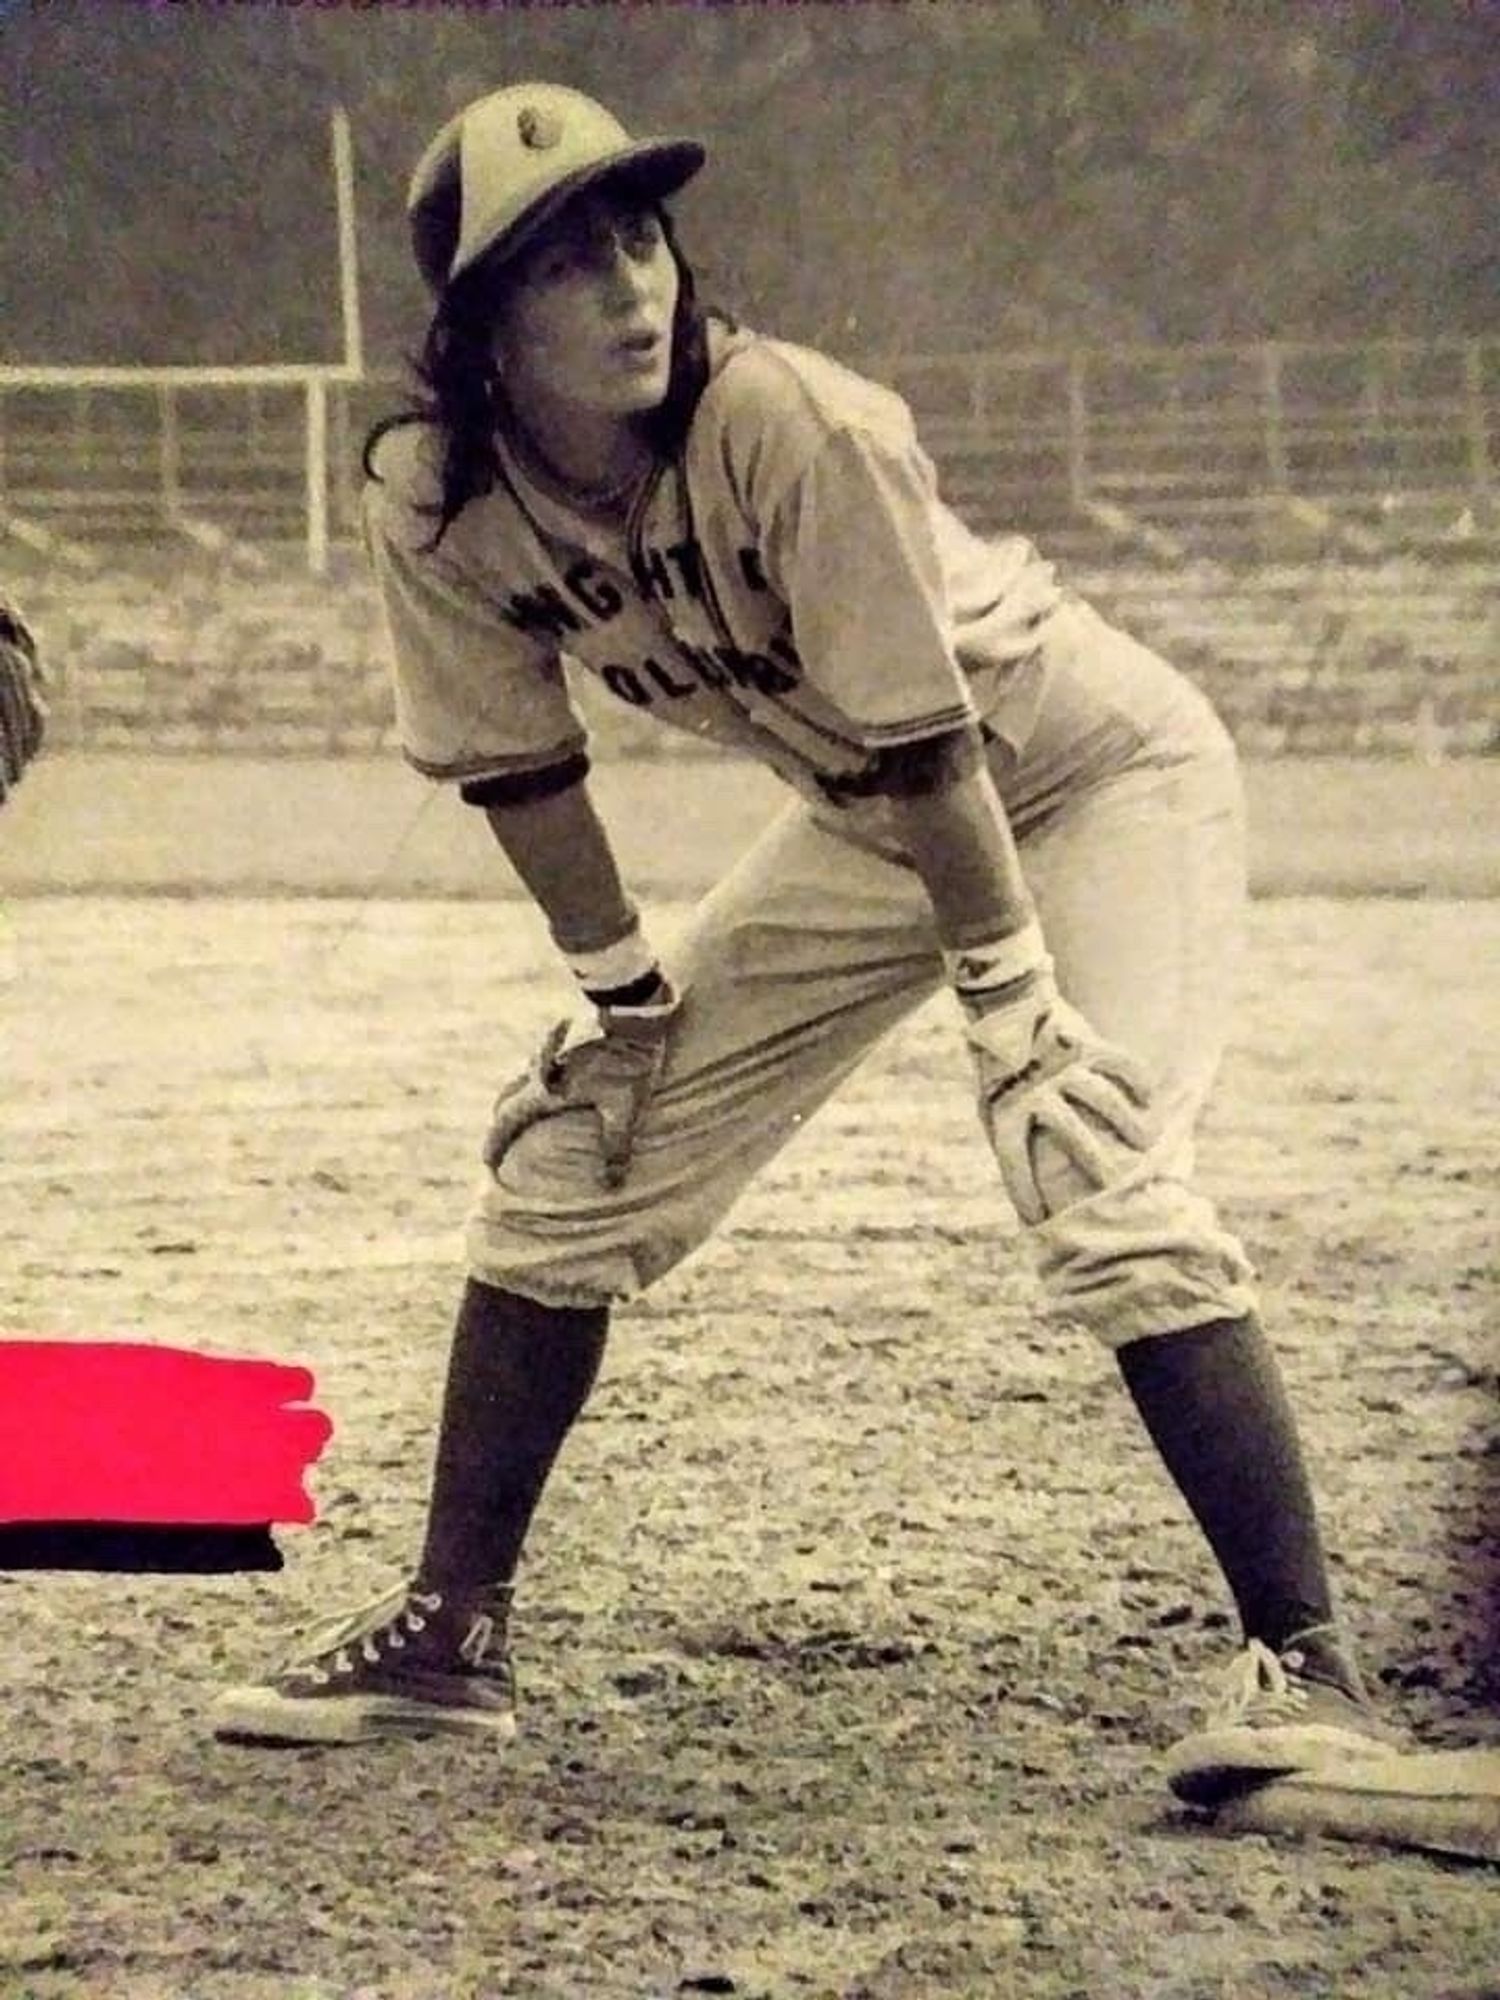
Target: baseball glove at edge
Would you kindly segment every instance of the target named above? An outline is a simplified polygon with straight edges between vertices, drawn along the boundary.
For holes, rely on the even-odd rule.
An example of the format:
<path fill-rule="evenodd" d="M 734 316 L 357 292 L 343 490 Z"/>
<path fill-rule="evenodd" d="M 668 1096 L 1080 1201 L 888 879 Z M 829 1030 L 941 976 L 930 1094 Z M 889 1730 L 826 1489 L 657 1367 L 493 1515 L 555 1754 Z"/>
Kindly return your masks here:
<path fill-rule="evenodd" d="M 0 803 L 5 799 L 40 750 L 46 727 L 45 677 L 34 635 L 17 609 L 8 601 L 0 597 Z"/>

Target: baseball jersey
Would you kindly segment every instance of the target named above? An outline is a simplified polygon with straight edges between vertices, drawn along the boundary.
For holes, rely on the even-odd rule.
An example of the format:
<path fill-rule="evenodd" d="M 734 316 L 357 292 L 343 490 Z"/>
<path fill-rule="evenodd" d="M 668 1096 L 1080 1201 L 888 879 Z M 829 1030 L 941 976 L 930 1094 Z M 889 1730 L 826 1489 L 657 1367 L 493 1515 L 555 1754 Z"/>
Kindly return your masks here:
<path fill-rule="evenodd" d="M 750 753 L 816 801 L 875 806 L 859 794 L 877 752 L 979 722 L 1011 752 L 1001 792 L 1010 805 L 1133 752 L 1160 689 L 1120 685 L 1097 686 L 1083 661 L 1052 660 L 1042 637 L 1062 598 L 1053 568 L 1024 536 L 977 537 L 944 503 L 909 409 L 900 397 L 814 351 L 747 330 L 712 328 L 712 369 L 679 459 L 656 470 L 622 519 L 590 514 L 501 448 L 501 480 L 469 503 L 431 549 L 440 439 L 434 426 L 410 423 L 385 434 L 365 496 L 364 530 L 391 641 L 399 738 L 408 761 L 435 780 L 456 780 L 544 768 L 583 747 L 587 733 L 569 691 L 567 663 L 594 676 L 617 700 L 713 744 Z"/>

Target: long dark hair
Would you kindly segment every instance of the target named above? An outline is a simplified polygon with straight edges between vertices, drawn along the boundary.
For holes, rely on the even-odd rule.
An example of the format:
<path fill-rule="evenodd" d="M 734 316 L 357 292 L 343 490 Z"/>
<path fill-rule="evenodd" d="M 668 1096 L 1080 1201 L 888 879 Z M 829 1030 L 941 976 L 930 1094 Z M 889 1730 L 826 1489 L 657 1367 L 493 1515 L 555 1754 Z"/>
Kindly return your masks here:
<path fill-rule="evenodd" d="M 420 352 L 409 364 L 416 380 L 415 400 L 381 418 L 367 434 L 361 460 L 366 477 L 380 481 L 372 459 L 380 440 L 391 430 L 410 423 L 430 423 L 441 432 L 442 454 L 438 498 L 420 508 L 436 521 L 429 548 L 434 548 L 469 502 L 491 491 L 502 477 L 494 440 L 501 408 L 491 354 L 494 320 L 510 273 L 482 259 L 446 288 L 430 323 Z M 632 420 L 656 457 L 668 461 L 679 453 L 708 379 L 708 321 L 728 316 L 707 311 L 699 302 L 693 270 L 680 246 L 669 213 L 656 209 L 679 279 L 668 387 L 661 403 Z"/>

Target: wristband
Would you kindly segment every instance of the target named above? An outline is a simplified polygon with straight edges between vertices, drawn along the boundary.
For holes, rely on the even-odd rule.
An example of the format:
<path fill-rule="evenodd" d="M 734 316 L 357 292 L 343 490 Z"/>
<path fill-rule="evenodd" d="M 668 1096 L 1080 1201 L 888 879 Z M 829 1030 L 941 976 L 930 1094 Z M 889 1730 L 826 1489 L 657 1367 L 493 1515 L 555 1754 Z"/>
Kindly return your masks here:
<path fill-rule="evenodd" d="M 950 983 L 961 997 L 976 997 L 997 991 L 1047 967 L 1049 960 L 1040 923 L 1033 917 L 1019 930 L 983 944 L 944 951 L 944 965 Z"/>
<path fill-rule="evenodd" d="M 625 936 L 598 950 L 567 954 L 567 963 L 576 981 L 586 993 L 593 994 L 633 986 L 658 970 L 658 958 L 637 921 Z"/>
<path fill-rule="evenodd" d="M 670 1007 L 675 1003 L 670 985 L 660 968 L 654 965 L 648 973 L 626 985 L 607 989 L 585 988 L 585 997 L 602 1013 L 612 1014 L 633 1013 L 647 1014 Z"/>

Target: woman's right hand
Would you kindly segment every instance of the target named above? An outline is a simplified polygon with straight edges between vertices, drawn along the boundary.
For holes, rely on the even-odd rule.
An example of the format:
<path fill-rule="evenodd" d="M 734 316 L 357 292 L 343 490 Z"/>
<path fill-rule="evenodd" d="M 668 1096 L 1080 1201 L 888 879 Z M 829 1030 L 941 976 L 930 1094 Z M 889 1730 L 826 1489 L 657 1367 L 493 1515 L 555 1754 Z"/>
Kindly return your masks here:
<path fill-rule="evenodd" d="M 628 1171 L 639 1126 L 664 1067 L 670 1035 L 682 1002 L 665 978 L 649 1003 L 634 1007 L 602 1007 L 597 1010 L 598 1032 L 567 1047 L 570 1023 L 559 1021 L 526 1071 L 503 1088 L 495 1104 L 482 1156 L 493 1174 L 517 1139 L 535 1123 L 569 1110 L 587 1108 L 596 1115 L 599 1131 L 602 1185 L 612 1189 L 622 1184 Z"/>

